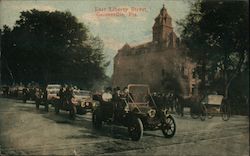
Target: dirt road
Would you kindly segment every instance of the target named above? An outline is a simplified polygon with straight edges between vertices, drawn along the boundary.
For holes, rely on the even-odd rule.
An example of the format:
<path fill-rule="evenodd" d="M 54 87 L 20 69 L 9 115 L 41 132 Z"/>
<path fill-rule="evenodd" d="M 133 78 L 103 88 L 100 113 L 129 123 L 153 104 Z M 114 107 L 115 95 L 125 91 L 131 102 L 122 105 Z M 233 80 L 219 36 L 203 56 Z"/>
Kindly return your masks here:
<path fill-rule="evenodd" d="M 53 108 L 50 108 L 50 112 L 46 113 L 43 108 L 36 110 L 32 100 L 25 104 L 20 101 L 8 99 L 0 98 L 0 155 L 242 155 L 249 156 L 249 118 L 242 116 L 234 116 L 228 121 L 223 121 L 220 117 L 216 117 L 202 121 L 198 119 L 193 119 L 188 115 L 181 117 L 175 116 L 177 126 L 177 130 L 176 134 L 173 138 L 169 139 L 164 138 L 161 131 L 146 131 L 141 141 L 137 142 L 132 141 L 128 138 L 127 129 L 122 127 L 113 126 L 109 125 L 105 125 L 102 131 L 97 131 L 92 128 L 91 113 L 77 117 L 75 121 L 69 120 L 67 112 L 61 111 L 59 115 L 55 115 Z"/>

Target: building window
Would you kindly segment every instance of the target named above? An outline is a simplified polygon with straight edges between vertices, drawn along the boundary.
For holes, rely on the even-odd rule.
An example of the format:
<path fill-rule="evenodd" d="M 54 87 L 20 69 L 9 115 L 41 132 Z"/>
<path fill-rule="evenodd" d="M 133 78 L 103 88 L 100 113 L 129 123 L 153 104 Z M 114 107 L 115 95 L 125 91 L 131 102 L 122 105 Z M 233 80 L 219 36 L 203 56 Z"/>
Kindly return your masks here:
<path fill-rule="evenodd" d="M 191 94 L 194 94 L 195 92 L 195 87 L 196 87 L 193 83 L 192 86 Z"/>
<path fill-rule="evenodd" d="M 165 76 L 165 70 L 163 68 L 161 71 L 162 76 Z"/>
<path fill-rule="evenodd" d="M 192 78 L 195 79 L 196 77 L 196 72 L 193 68 L 192 70 Z"/>

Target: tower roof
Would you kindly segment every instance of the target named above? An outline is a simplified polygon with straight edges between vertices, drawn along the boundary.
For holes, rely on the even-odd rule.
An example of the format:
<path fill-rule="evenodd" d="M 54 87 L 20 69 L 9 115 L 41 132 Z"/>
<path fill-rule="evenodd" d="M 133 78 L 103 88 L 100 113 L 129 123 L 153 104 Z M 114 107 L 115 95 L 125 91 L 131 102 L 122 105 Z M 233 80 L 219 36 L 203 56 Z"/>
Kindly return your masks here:
<path fill-rule="evenodd" d="M 172 22 L 171 24 L 172 19 L 167 12 L 167 8 L 166 10 L 164 3 L 162 8 L 163 9 L 161 9 L 159 14 L 155 19 L 155 24 L 153 25 L 166 24 L 171 27 L 172 27 Z M 167 24 L 166 21 L 168 18 L 169 22 Z"/>
<path fill-rule="evenodd" d="M 163 16 L 167 14 L 167 8 L 166 10 L 164 3 L 163 6 L 160 12 L 161 15 Z"/>

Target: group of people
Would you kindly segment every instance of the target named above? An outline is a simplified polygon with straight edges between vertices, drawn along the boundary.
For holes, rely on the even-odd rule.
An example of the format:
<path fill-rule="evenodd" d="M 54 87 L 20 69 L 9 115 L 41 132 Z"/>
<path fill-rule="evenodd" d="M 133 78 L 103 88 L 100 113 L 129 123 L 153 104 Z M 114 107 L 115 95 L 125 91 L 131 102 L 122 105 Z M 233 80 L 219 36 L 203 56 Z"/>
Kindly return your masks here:
<path fill-rule="evenodd" d="M 61 87 L 58 94 L 59 98 L 60 104 L 70 104 L 72 103 L 71 99 L 73 98 L 73 94 L 74 88 L 69 86 L 63 85 L 65 86 Z"/>
<path fill-rule="evenodd" d="M 125 98 L 128 100 L 130 99 L 131 101 L 131 97 L 129 97 L 129 94 L 127 86 L 126 88 L 125 86 L 122 91 L 120 88 L 121 87 L 117 87 L 112 89 L 111 87 L 107 87 L 103 93 L 101 97 L 102 98 L 102 102 L 103 104 L 101 106 L 105 112 L 108 112 L 105 115 L 109 117 L 114 117 L 115 119 L 119 119 L 119 116 L 117 115 L 121 115 L 124 110 L 126 103 L 121 99 Z"/>
<path fill-rule="evenodd" d="M 102 100 L 106 102 L 114 101 L 118 101 L 122 98 L 128 98 L 129 94 L 128 89 L 127 87 L 124 87 L 122 91 L 120 88 L 121 87 L 117 87 L 112 89 L 111 87 L 107 87 L 102 95 Z"/>
<path fill-rule="evenodd" d="M 152 96 L 152 97 L 154 100 L 156 105 L 161 108 L 165 108 L 169 109 L 173 112 L 174 109 L 176 104 L 180 101 L 177 100 L 179 100 L 178 96 L 173 93 L 174 92 L 164 93 L 158 93 L 154 92 Z"/>
<path fill-rule="evenodd" d="M 159 108 L 165 108 L 169 109 L 173 112 L 176 107 L 177 104 L 179 99 L 177 95 L 176 96 L 173 92 L 165 93 L 158 93 L 154 92 L 151 96 L 152 98 L 153 99 L 148 99 L 152 104 L 152 100 L 156 105 Z M 124 98 L 128 101 L 133 101 L 134 99 L 133 95 L 130 93 L 127 87 L 124 87 L 122 91 L 120 88 L 120 87 L 113 88 L 109 87 L 107 88 L 106 88 L 104 93 L 102 95 L 102 100 L 105 102 L 110 102 L 119 103 L 119 101 L 123 98 Z"/>

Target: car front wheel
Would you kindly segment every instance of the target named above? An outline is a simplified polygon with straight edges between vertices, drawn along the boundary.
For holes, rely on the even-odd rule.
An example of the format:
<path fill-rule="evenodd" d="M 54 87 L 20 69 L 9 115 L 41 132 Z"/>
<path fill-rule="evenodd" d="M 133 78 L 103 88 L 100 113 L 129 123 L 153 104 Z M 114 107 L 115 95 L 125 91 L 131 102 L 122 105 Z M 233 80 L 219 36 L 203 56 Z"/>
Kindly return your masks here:
<path fill-rule="evenodd" d="M 166 117 L 162 125 L 162 128 L 161 129 L 163 134 L 166 138 L 170 138 L 174 136 L 176 131 L 176 125 L 174 119 L 171 115 L 170 115 Z"/>
<path fill-rule="evenodd" d="M 94 112 L 93 110 L 92 117 L 92 123 L 94 128 L 97 129 L 101 129 L 102 128 L 102 124 L 101 115 L 99 110 L 95 110 Z"/>
<path fill-rule="evenodd" d="M 133 141 L 138 141 L 142 138 L 143 134 L 143 126 L 142 122 L 140 118 L 133 118 L 129 126 L 128 127 L 128 131 L 129 135 Z"/>

